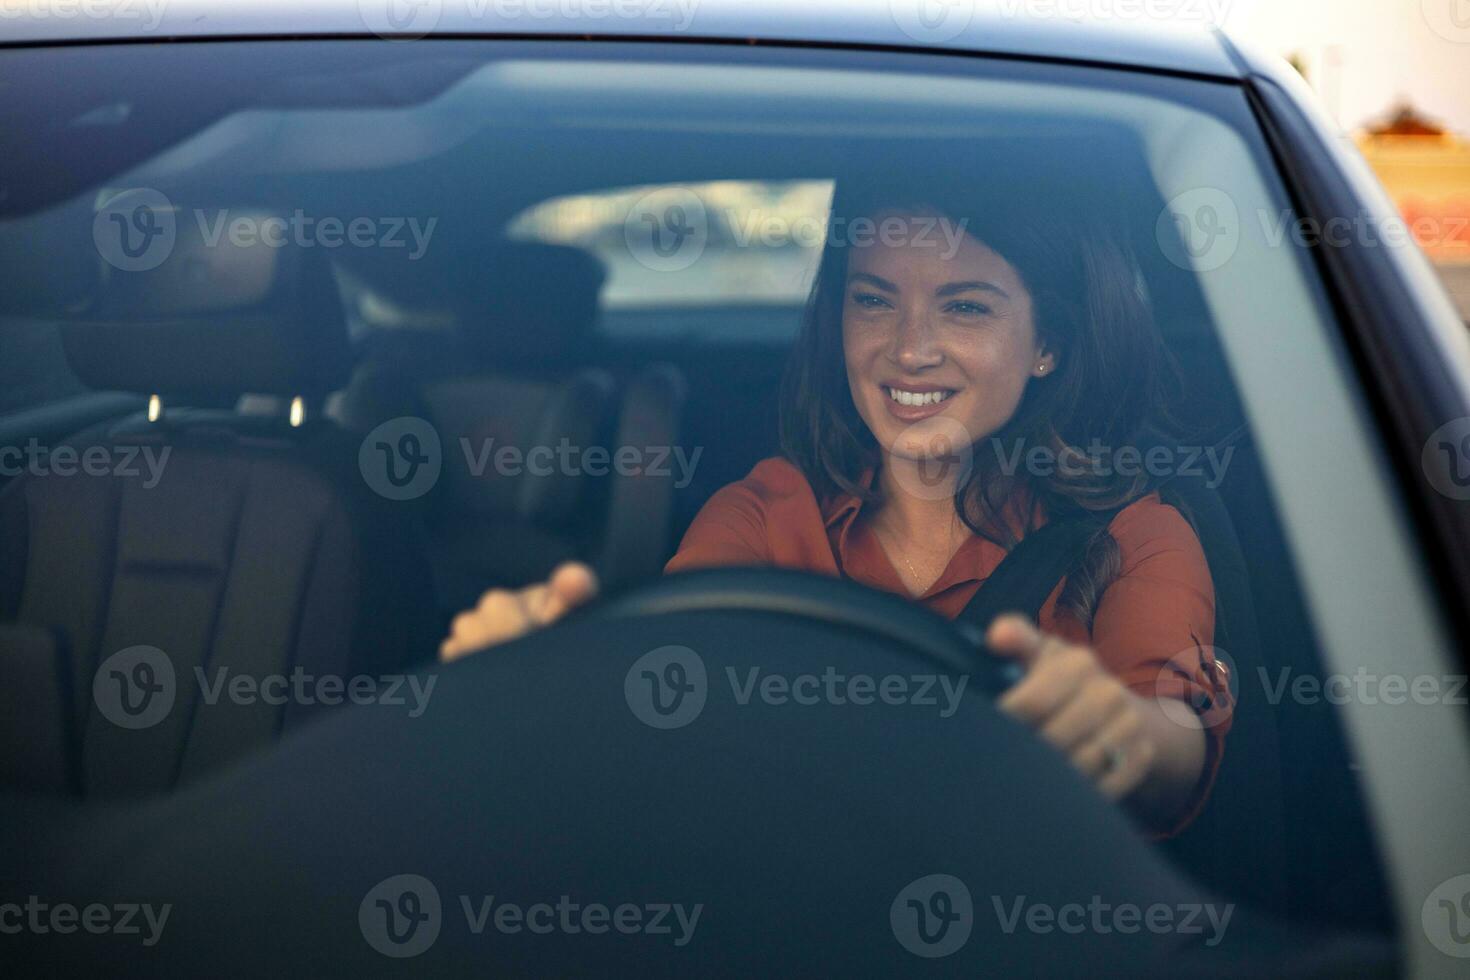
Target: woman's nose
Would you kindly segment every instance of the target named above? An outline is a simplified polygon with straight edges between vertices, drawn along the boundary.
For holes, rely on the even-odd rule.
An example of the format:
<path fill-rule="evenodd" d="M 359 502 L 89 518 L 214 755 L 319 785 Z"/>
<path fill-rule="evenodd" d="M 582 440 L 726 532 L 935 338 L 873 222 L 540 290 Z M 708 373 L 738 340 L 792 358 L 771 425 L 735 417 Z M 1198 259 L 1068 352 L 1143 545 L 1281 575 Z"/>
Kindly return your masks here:
<path fill-rule="evenodd" d="M 927 317 L 923 313 L 912 312 L 904 315 L 897 327 L 892 354 L 893 360 L 905 370 L 912 371 L 935 366 L 942 362 L 943 356 Z"/>

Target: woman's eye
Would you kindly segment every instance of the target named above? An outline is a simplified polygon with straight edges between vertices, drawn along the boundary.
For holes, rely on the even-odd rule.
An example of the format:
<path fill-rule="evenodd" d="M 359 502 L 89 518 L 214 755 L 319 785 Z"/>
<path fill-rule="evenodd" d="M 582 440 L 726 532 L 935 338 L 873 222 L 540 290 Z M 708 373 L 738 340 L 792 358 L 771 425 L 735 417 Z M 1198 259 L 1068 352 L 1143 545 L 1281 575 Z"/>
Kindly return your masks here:
<path fill-rule="evenodd" d="M 858 306 L 869 309 L 879 309 L 884 308 L 890 305 L 884 298 L 875 294 L 867 293 L 857 293 L 853 295 L 853 302 Z"/>
<path fill-rule="evenodd" d="M 992 312 L 991 308 L 983 304 L 971 301 L 956 301 L 945 307 L 945 312 L 965 316 L 976 316 L 987 315 Z"/>

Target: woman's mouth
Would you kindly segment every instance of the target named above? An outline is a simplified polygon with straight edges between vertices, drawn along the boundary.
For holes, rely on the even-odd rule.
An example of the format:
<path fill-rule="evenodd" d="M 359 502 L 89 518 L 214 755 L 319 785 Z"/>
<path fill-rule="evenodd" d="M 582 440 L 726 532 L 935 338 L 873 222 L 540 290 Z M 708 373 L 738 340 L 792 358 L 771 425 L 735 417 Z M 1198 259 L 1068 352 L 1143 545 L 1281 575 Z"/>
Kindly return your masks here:
<path fill-rule="evenodd" d="M 931 387 L 920 389 L 882 385 L 887 398 L 887 406 L 891 414 L 903 421 L 911 422 L 920 420 L 936 414 L 943 410 L 944 404 L 957 392 L 953 389 L 935 388 Z"/>

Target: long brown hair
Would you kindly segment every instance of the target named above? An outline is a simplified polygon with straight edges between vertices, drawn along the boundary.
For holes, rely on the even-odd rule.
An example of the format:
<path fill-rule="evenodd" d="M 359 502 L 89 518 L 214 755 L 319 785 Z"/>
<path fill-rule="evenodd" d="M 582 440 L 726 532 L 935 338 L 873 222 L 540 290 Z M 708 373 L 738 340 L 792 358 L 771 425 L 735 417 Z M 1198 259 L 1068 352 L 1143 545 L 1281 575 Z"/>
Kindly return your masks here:
<path fill-rule="evenodd" d="M 957 513 L 972 532 L 1011 549 L 1019 539 L 1004 516 L 1008 502 L 1039 504 L 1050 520 L 1122 507 L 1146 492 L 1146 476 L 1123 476 L 1102 462 L 1098 452 L 1134 444 L 1145 427 L 1165 428 L 1172 424 L 1166 401 L 1178 375 L 1157 331 L 1137 262 L 1100 216 L 1066 205 L 1064 197 L 1021 201 L 985 195 L 897 194 L 881 189 L 839 189 L 833 207 L 833 228 L 851 228 L 853 220 L 897 213 L 937 214 L 994 250 L 1014 267 L 1031 294 L 1037 335 L 1057 361 L 1054 374 L 1030 382 L 1013 417 L 987 440 L 994 452 L 976 446 L 968 475 L 960 482 L 954 500 Z M 780 392 L 781 451 L 802 470 L 821 501 L 846 492 L 879 503 L 879 481 L 863 486 L 863 475 L 881 465 L 879 446 L 855 407 L 847 378 L 842 335 L 842 318 L 851 242 L 830 232 Z M 1058 605 L 1091 629 L 1099 596 L 1120 570 L 1116 541 L 1103 529 L 1069 575 Z M 1074 464 L 1040 476 L 1001 464 L 1007 447 L 1043 447 Z M 1034 507 L 1023 518 L 1031 530 Z"/>

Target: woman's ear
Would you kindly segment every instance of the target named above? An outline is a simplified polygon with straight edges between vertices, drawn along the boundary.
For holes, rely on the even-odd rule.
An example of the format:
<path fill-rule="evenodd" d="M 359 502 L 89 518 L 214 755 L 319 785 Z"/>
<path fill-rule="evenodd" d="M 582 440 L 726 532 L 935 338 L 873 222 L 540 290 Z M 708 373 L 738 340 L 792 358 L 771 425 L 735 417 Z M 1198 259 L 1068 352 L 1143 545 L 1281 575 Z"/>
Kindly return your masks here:
<path fill-rule="evenodd" d="M 1034 364 L 1031 372 L 1034 377 L 1044 377 L 1055 372 L 1056 358 L 1054 354 L 1043 349 L 1037 358 Z"/>

